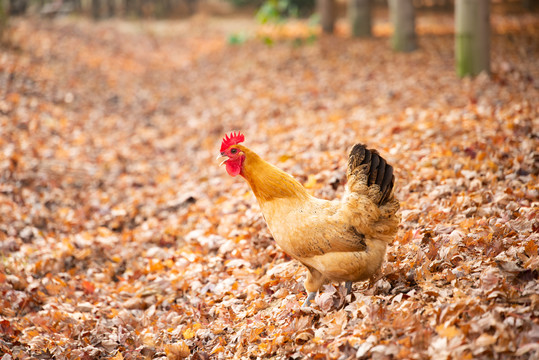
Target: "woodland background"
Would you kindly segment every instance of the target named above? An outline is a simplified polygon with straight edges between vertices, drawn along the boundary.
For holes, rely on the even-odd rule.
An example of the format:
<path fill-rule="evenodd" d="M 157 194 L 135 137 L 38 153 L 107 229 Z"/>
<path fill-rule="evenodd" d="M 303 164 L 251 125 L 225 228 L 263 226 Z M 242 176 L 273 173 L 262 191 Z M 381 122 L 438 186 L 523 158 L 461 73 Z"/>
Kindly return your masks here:
<path fill-rule="evenodd" d="M 418 51 L 395 54 L 390 48 L 387 10 L 380 6 L 374 13 L 373 38 L 351 39 L 341 18 L 334 35 L 326 35 L 304 18 L 260 26 L 251 14 L 216 17 L 201 10 L 189 18 L 171 20 L 110 18 L 96 23 L 81 15 L 11 17 L 2 41 L 0 61 L 0 359 L 159 359 L 291 358 L 332 359 L 535 359 L 539 358 L 539 188 L 539 15 L 534 11 L 493 10 L 491 14 L 491 73 L 458 80 L 454 67 L 453 13 L 425 10 L 417 14 Z M 297 177 L 316 197 L 333 198 L 342 195 L 348 150 L 358 141 L 378 149 L 395 168 L 397 197 L 401 202 L 402 224 L 378 278 L 354 285 L 353 295 L 346 296 L 342 284 L 328 285 L 311 309 L 302 310 L 304 269 L 276 247 L 246 182 L 229 176 L 214 162 L 224 133 L 241 129 L 251 150 Z"/>

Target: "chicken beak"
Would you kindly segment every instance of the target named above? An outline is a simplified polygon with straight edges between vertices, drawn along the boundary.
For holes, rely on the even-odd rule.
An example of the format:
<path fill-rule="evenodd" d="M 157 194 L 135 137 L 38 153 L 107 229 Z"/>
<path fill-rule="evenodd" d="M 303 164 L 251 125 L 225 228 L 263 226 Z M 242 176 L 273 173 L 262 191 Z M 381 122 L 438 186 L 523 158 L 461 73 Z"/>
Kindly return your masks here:
<path fill-rule="evenodd" d="M 227 159 L 228 161 L 229 159 L 227 156 L 219 154 L 216 159 L 218 162 L 219 160 L 219 166 L 221 166 L 226 163 Z"/>

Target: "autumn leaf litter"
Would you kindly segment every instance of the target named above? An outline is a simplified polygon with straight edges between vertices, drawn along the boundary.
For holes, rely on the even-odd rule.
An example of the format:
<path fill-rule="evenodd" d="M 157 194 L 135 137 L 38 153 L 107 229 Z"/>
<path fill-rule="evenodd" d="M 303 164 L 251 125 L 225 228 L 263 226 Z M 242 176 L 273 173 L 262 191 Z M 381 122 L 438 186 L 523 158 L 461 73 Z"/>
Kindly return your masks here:
<path fill-rule="evenodd" d="M 446 359 L 535 358 L 539 355 L 538 159 L 539 79 L 537 35 L 537 17 L 527 15 L 519 28 L 511 18 L 493 14 L 492 77 L 459 80 L 454 77 L 452 35 L 421 35 L 419 52 L 395 55 L 388 49 L 387 38 L 352 40 L 341 37 L 322 37 L 312 45 L 297 47 L 283 39 L 270 48 L 253 39 L 240 46 L 227 46 L 225 29 L 208 19 L 195 18 L 163 35 L 158 24 L 135 25 L 114 20 L 94 25 L 88 22 L 15 20 L 10 40 L 0 57 L 2 97 L 0 101 L 0 254 L 0 351 L 4 359 L 17 358 L 247 358 L 429 358 Z M 229 177 L 214 161 L 222 135 L 231 130 L 243 130 L 248 147 L 297 177 L 314 195 L 329 199 L 342 195 L 347 152 L 356 141 L 376 148 L 394 165 L 403 222 L 380 275 L 368 282 L 355 284 L 350 296 L 341 284 L 328 284 L 310 309 L 302 310 L 304 269 L 280 251 L 268 232 L 255 199 L 243 180 Z"/>

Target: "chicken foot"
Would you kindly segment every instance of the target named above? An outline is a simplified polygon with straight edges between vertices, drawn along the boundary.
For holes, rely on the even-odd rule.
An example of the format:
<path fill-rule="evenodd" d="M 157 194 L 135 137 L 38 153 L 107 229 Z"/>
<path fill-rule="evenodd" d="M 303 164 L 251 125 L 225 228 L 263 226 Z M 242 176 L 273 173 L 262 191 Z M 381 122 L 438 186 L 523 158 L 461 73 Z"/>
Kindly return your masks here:
<path fill-rule="evenodd" d="M 315 299 L 317 292 L 315 291 L 313 292 L 309 292 L 307 297 L 305 301 L 302 305 L 302 308 L 310 306 L 312 300 L 313 301 Z M 346 281 L 345 283 L 345 287 L 347 291 L 346 295 L 347 294 L 348 295 L 352 293 L 352 286 L 353 282 L 351 281 Z"/>
<path fill-rule="evenodd" d="M 302 305 L 301 307 L 303 308 L 308 307 L 311 305 L 311 301 L 313 301 L 315 299 L 317 292 L 309 292 L 307 297 L 305 301 Z"/>
<path fill-rule="evenodd" d="M 306 307 L 310 306 L 311 301 L 314 299 L 318 291 L 326 281 L 325 277 L 319 271 L 314 268 L 307 266 L 308 271 L 306 279 L 304 283 L 304 286 L 308 293 L 307 300 L 303 303 L 302 307 Z"/>

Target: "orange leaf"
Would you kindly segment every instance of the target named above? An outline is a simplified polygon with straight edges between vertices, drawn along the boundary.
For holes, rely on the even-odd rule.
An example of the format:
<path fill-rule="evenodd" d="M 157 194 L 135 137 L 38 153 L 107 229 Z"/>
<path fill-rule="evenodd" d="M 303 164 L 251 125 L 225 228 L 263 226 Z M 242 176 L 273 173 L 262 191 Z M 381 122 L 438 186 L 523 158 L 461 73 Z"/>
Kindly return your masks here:
<path fill-rule="evenodd" d="M 525 246 L 525 252 L 528 256 L 532 257 L 531 256 L 537 255 L 538 251 L 538 247 L 537 243 L 533 240 L 530 240 Z"/>
<path fill-rule="evenodd" d="M 18 104 L 20 100 L 20 94 L 16 93 L 11 93 L 7 95 L 6 100 L 9 102 L 16 104 Z"/>
<path fill-rule="evenodd" d="M 95 285 L 91 282 L 85 280 L 83 281 L 82 282 L 82 287 L 85 294 L 93 294 L 95 291 Z"/>
<path fill-rule="evenodd" d="M 457 336 L 461 334 L 461 330 L 454 326 L 446 326 L 442 324 L 438 326 L 437 325 L 436 330 L 440 336 L 445 337 L 449 339 L 451 339 L 456 336 Z"/>
<path fill-rule="evenodd" d="M 188 340 L 194 337 L 196 333 L 196 331 L 200 329 L 202 327 L 200 323 L 196 323 L 191 326 L 191 327 L 186 329 L 183 333 L 183 335 L 184 339 Z"/>
<path fill-rule="evenodd" d="M 187 328 L 183 333 L 183 338 L 187 340 L 188 340 L 194 337 L 195 335 L 195 331 L 191 328 Z"/>
<path fill-rule="evenodd" d="M 215 346 L 212 350 L 210 354 L 211 355 L 224 351 L 224 347 L 221 345 L 219 344 Z"/>
<path fill-rule="evenodd" d="M 123 360 L 124 358 L 121 352 L 118 352 L 118 353 L 109 359 L 113 360 Z"/>

